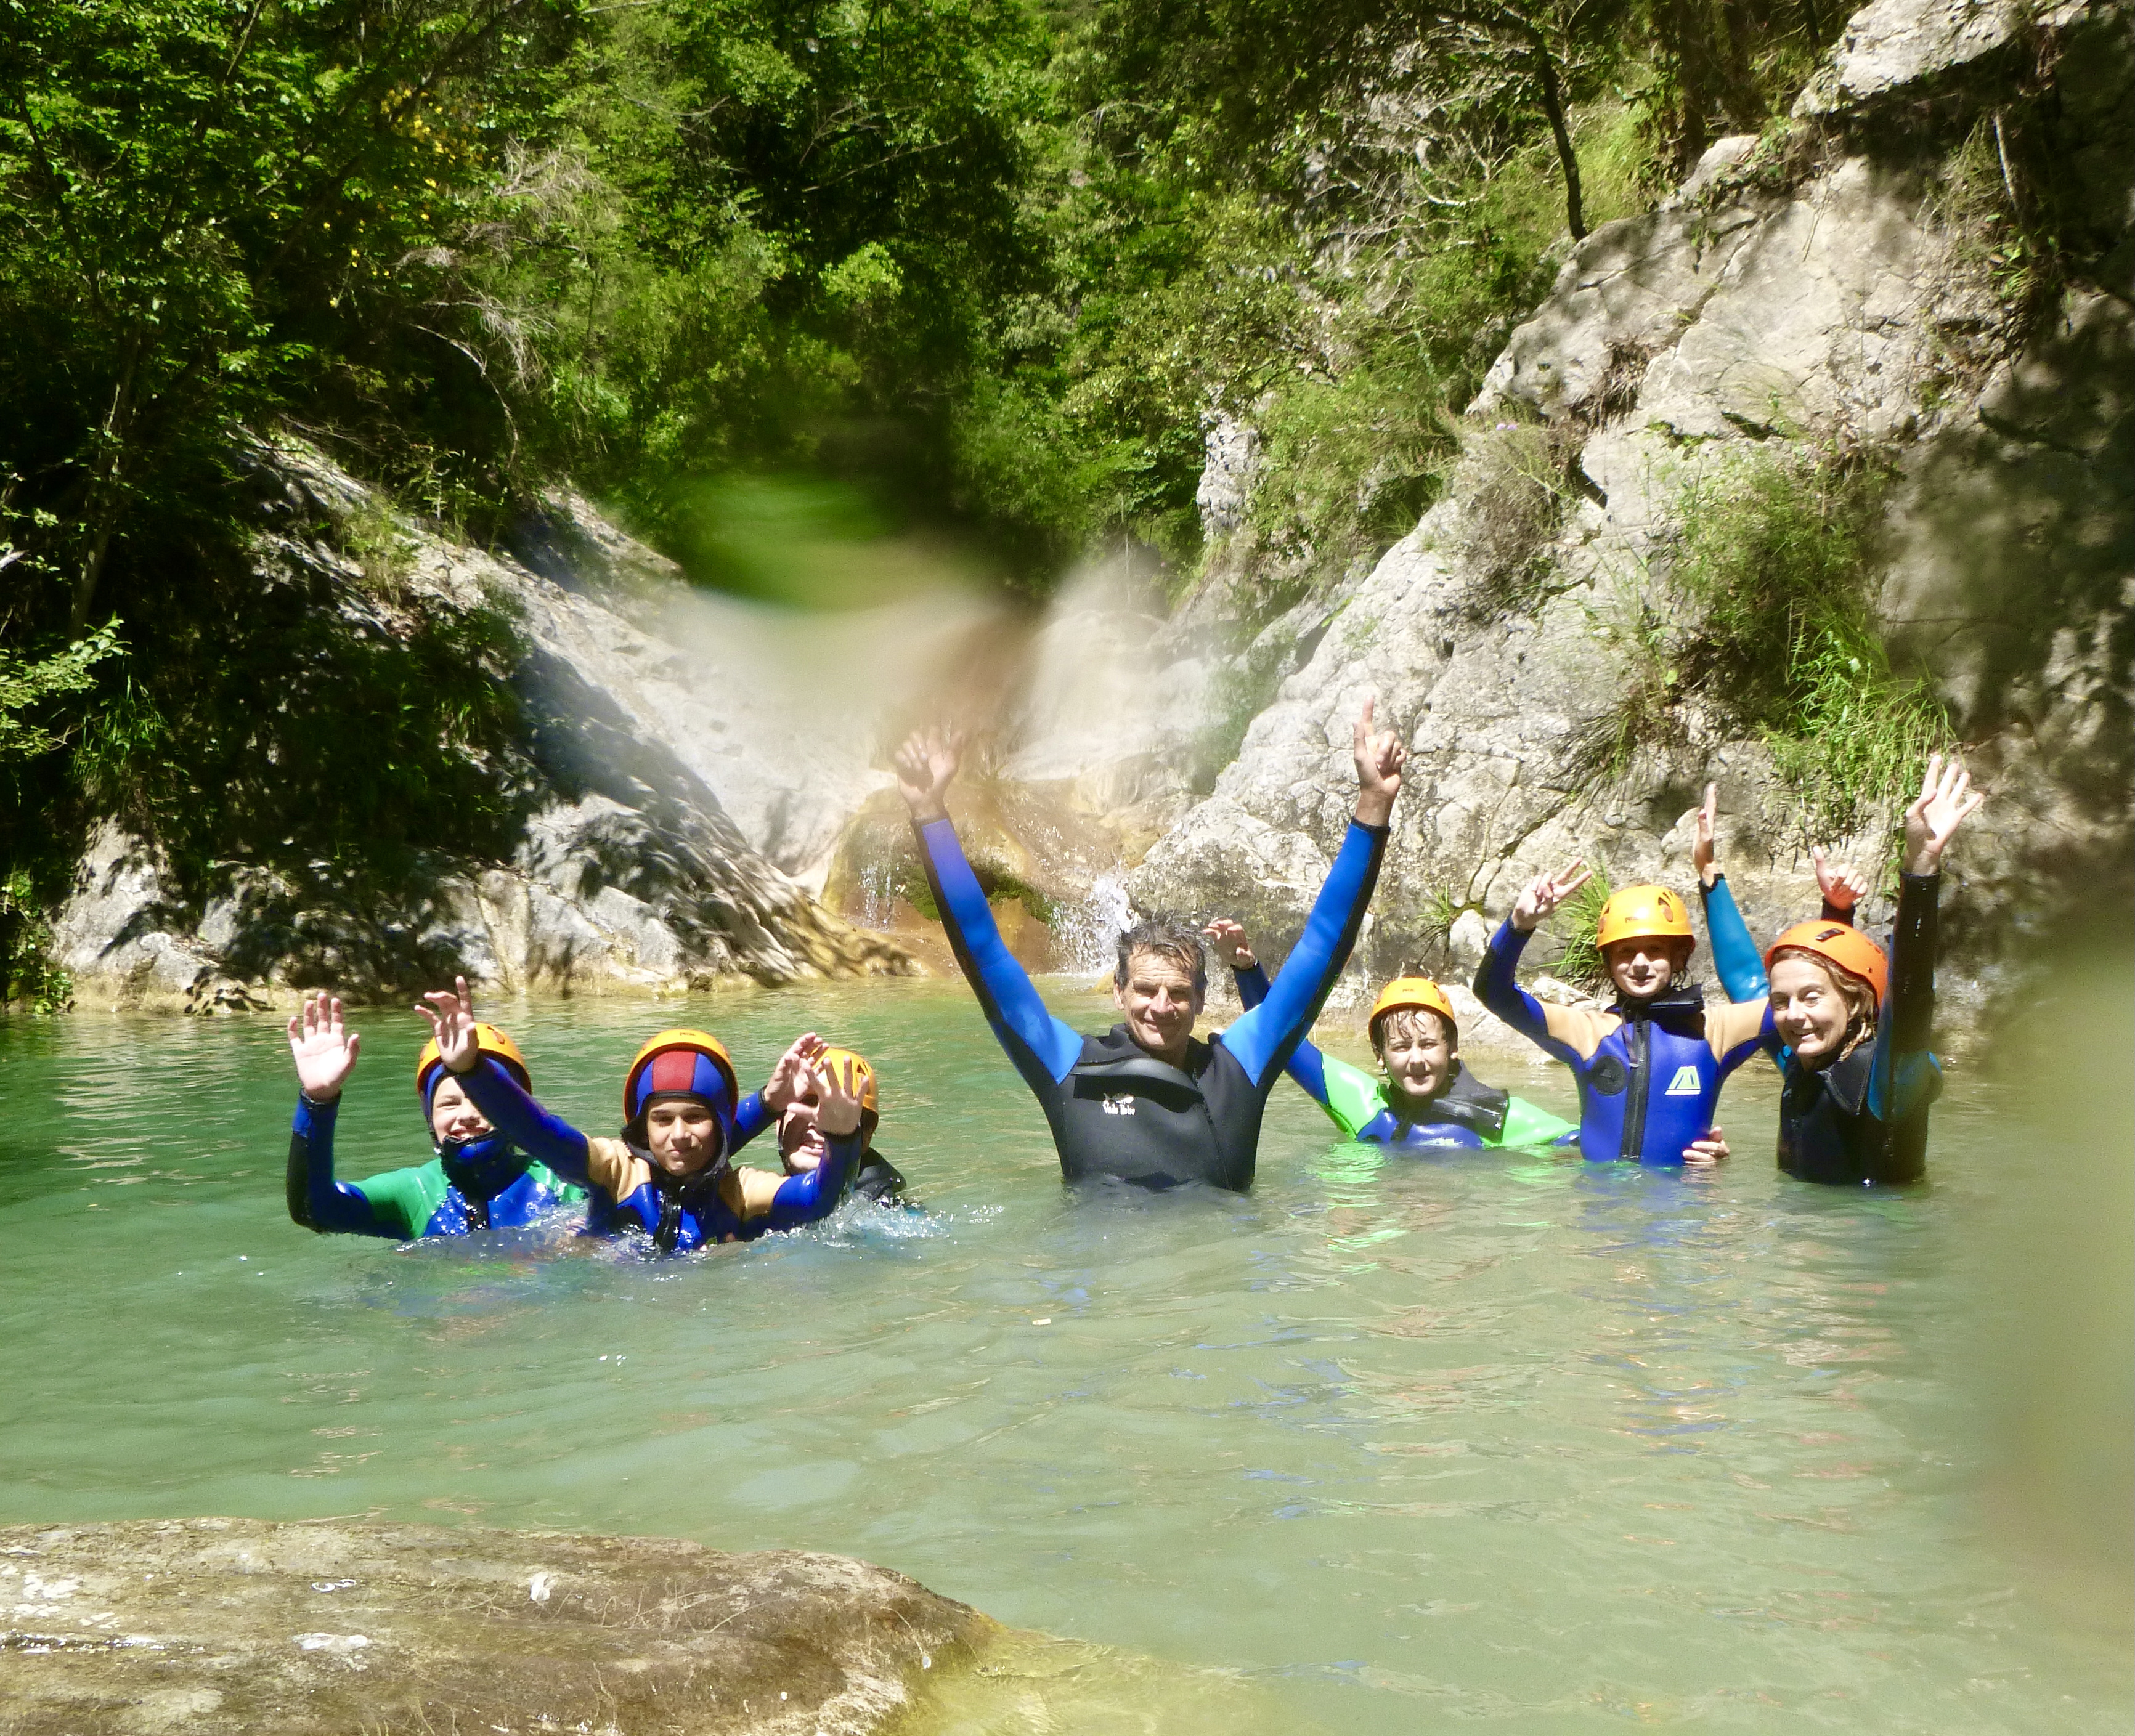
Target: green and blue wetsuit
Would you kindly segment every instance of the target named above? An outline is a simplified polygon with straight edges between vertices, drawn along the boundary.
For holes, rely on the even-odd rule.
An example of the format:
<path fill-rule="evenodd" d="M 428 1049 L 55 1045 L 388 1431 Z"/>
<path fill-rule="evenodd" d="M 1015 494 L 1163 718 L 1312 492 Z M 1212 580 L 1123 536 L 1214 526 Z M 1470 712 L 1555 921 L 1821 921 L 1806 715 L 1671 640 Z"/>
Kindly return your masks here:
<path fill-rule="evenodd" d="M 1407 1150 L 1571 1145 L 1577 1144 L 1578 1128 L 1508 1093 L 1484 1086 L 1460 1061 L 1449 1089 L 1426 1105 L 1421 1116 L 1405 1116 L 1395 1110 L 1386 1080 L 1326 1055 L 1308 1040 L 1299 1042 L 1285 1070 L 1346 1134 L 1358 1140 Z M 1258 963 L 1233 972 L 1242 1004 L 1248 1011 L 1265 999 L 1269 980 Z"/>
<path fill-rule="evenodd" d="M 332 1139 L 339 1100 L 319 1103 L 300 1093 L 287 1162 L 285 1199 L 293 1221 L 317 1232 L 361 1234 L 404 1241 L 486 1229 L 524 1226 L 558 1206 L 583 1202 L 587 1195 L 498 1136 L 445 1147 L 428 1163 L 380 1173 L 351 1185 L 334 1177 Z"/>

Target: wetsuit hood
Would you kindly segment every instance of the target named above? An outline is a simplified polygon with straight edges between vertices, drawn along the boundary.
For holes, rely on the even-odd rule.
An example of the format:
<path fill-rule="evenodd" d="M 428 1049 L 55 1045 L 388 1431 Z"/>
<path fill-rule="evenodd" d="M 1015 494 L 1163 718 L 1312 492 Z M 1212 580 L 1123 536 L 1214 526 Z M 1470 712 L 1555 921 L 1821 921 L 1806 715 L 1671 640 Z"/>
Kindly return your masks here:
<path fill-rule="evenodd" d="M 489 1199 L 509 1187 L 525 1172 L 530 1160 L 508 1139 L 494 1132 L 478 1139 L 463 1142 L 433 1140 L 433 1148 L 452 1186 L 471 1198 Z"/>
<path fill-rule="evenodd" d="M 1664 1023 L 1674 1023 L 1694 1015 L 1702 1015 L 1705 1008 L 1704 989 L 1701 984 L 1676 984 L 1656 996 L 1639 1000 L 1619 994 L 1610 1009 L 1628 1021 L 1648 1019 Z"/>

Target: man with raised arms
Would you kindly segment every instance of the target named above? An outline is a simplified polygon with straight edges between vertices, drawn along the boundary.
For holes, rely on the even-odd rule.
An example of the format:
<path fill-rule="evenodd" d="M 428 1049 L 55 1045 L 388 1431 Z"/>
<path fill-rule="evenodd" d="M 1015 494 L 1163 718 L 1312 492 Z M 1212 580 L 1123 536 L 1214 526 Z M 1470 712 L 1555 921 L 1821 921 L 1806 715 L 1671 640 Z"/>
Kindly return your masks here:
<path fill-rule="evenodd" d="M 1307 1033 L 1348 957 L 1375 886 L 1406 752 L 1392 733 L 1374 733 L 1369 699 L 1352 733 L 1359 792 L 1353 820 L 1300 937 L 1261 1004 L 1207 1042 L 1193 1036 L 1206 994 L 1206 960 L 1196 926 L 1161 916 L 1146 919 L 1119 939 L 1114 998 L 1125 1018 L 1104 1035 L 1084 1037 L 1052 1016 L 1005 944 L 947 815 L 945 796 L 958 766 L 961 742 L 951 734 L 914 733 L 897 754 L 896 768 L 947 937 L 996 1037 L 1044 1110 L 1067 1180 L 1104 1175 L 1156 1189 L 1194 1181 L 1240 1192 L 1251 1186 L 1265 1104 L 1295 1047 Z"/>

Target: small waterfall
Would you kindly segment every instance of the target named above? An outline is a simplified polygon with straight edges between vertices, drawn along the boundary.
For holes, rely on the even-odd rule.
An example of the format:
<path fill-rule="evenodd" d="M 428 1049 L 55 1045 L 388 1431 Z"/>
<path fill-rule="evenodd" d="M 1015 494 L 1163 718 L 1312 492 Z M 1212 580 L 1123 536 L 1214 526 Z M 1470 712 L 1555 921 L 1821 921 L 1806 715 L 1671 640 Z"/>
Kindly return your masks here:
<path fill-rule="evenodd" d="M 1125 873 L 1114 868 L 1097 875 L 1085 898 L 1078 904 L 1058 907 L 1052 926 L 1063 970 L 1083 976 L 1111 971 L 1116 963 L 1117 938 L 1132 922 Z"/>

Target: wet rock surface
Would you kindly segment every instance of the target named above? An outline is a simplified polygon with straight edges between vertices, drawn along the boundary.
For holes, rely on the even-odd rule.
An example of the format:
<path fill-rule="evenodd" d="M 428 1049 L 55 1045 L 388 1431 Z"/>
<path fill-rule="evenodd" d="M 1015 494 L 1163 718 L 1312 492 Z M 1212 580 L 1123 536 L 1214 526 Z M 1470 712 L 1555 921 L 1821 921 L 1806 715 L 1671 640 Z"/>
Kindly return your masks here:
<path fill-rule="evenodd" d="M 225 1732 L 642 1731 L 850 1736 L 883 1729 L 911 1708 L 922 1685 L 953 1674 L 1005 1632 L 988 1618 L 888 1570 L 838 1556 L 790 1552 L 728 1555 L 679 1540 L 447 1527 L 211 1519 L 0 1528 L 0 1725 L 19 1736 Z"/>

